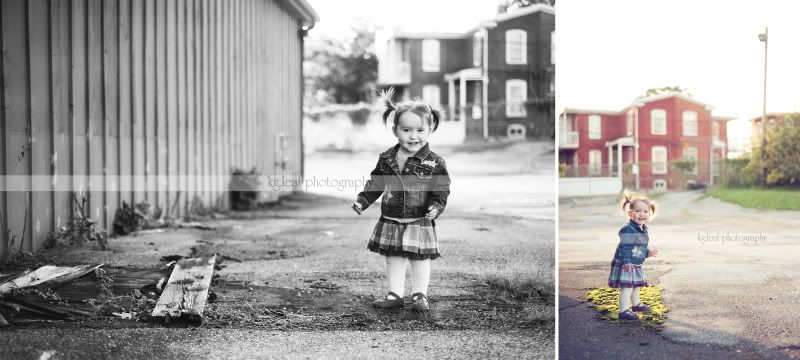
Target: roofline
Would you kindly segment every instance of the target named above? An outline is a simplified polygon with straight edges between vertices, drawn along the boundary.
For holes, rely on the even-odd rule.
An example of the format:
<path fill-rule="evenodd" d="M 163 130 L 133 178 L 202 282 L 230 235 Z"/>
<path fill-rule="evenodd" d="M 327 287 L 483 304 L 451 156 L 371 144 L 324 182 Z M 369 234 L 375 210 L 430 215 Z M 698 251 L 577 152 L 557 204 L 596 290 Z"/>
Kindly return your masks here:
<path fill-rule="evenodd" d="M 478 25 L 471 28 L 464 32 L 454 33 L 437 33 L 433 32 L 425 33 L 401 32 L 394 34 L 387 39 L 401 38 L 408 39 L 461 39 L 469 37 L 482 28 L 491 28 L 496 27 L 498 22 L 501 22 L 537 12 L 542 12 L 555 15 L 555 10 L 552 6 L 545 4 L 535 4 L 526 7 L 520 8 L 514 11 L 498 15 L 493 18 L 479 22 Z"/>
<path fill-rule="evenodd" d="M 713 120 L 724 121 L 730 121 L 738 118 L 734 117 L 726 116 L 711 116 L 712 121 Z"/>
<path fill-rule="evenodd" d="M 567 114 L 571 113 L 576 114 L 595 114 L 616 115 L 620 115 L 624 114 L 624 110 L 622 111 L 605 110 L 589 109 L 567 108 L 562 112 Z"/>
<path fill-rule="evenodd" d="M 628 106 L 632 106 L 631 107 L 640 102 L 647 103 L 651 102 L 665 99 L 673 97 L 677 97 L 682 99 L 705 107 L 709 107 L 709 111 L 714 107 L 710 105 L 697 100 L 692 97 L 680 92 L 666 92 L 661 94 L 637 99 Z"/>
<path fill-rule="evenodd" d="M 296 17 L 302 21 L 302 26 L 307 30 L 313 28 L 315 24 L 320 20 L 319 16 L 306 0 L 281 0 L 280 3 L 285 5 L 286 8 Z"/>
<path fill-rule="evenodd" d="M 766 114 L 767 117 L 776 116 L 787 117 L 785 116 L 790 115 L 794 113 L 792 112 L 771 112 Z M 760 122 L 762 117 L 760 114 L 759 116 L 750 118 L 748 119 L 752 122 Z"/>

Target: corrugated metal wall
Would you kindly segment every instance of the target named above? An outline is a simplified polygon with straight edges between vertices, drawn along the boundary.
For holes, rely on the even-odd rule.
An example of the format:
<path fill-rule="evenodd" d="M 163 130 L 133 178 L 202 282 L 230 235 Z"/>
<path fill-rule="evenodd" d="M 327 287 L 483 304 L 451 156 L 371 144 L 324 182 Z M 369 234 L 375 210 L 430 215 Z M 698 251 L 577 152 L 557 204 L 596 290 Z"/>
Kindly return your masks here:
<path fill-rule="evenodd" d="M 71 189 L 90 196 L 91 217 L 110 230 L 115 210 L 125 203 L 148 201 L 179 217 L 185 214 L 196 197 L 205 206 L 227 206 L 227 186 L 232 167 L 246 168 L 257 167 L 264 175 L 301 175 L 301 134 L 302 38 L 298 33 L 300 23 L 273 0 L 2 0 L 2 82 L 5 86 L 0 97 L 0 139 L 2 179 L 0 195 L 0 254 L 7 253 L 8 239 L 15 238 L 15 248 L 30 250 L 40 247 L 49 232 L 66 224 L 72 216 Z M 285 192 L 266 192 L 267 199 L 275 199 Z"/>

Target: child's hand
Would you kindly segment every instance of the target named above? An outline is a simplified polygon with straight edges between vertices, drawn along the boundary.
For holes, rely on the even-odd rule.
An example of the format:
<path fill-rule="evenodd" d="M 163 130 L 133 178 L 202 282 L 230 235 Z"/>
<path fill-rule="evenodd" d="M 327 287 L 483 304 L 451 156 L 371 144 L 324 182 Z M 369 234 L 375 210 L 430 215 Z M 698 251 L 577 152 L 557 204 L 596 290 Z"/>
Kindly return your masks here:
<path fill-rule="evenodd" d="M 361 204 L 357 202 L 354 202 L 351 207 L 358 215 L 362 215 L 363 210 L 362 209 Z"/>
<path fill-rule="evenodd" d="M 653 250 L 649 250 L 647 258 L 648 257 L 656 257 L 659 253 L 659 251 L 655 249 Z"/>
<path fill-rule="evenodd" d="M 428 211 L 425 216 L 426 219 L 432 220 L 436 218 L 439 212 L 438 208 L 436 206 L 432 205 L 430 207 L 429 205 Z"/>
<path fill-rule="evenodd" d="M 622 269 L 623 273 L 633 273 L 634 269 L 634 265 L 632 264 L 624 264 L 621 269 Z"/>

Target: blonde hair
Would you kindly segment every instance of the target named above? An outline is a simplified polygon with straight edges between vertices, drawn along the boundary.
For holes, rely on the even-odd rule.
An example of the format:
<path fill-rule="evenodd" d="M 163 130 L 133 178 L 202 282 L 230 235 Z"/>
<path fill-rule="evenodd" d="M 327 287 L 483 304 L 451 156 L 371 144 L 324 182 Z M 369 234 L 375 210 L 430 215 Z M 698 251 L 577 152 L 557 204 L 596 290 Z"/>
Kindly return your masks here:
<path fill-rule="evenodd" d="M 648 198 L 646 194 L 625 189 L 623 192 L 621 201 L 620 202 L 623 211 L 624 211 L 627 216 L 629 212 L 637 202 L 641 202 L 648 206 L 651 212 L 651 220 L 656 217 L 657 206 L 656 202 Z"/>

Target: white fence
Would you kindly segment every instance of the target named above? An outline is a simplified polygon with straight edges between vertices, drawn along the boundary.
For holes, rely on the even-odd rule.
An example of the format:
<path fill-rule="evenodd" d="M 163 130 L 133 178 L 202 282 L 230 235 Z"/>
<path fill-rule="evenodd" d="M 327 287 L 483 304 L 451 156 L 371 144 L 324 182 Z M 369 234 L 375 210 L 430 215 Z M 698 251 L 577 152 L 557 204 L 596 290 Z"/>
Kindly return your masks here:
<path fill-rule="evenodd" d="M 622 190 L 622 183 L 620 177 L 583 177 L 579 178 L 559 178 L 559 197 L 586 196 L 611 195 L 618 195 Z"/>

